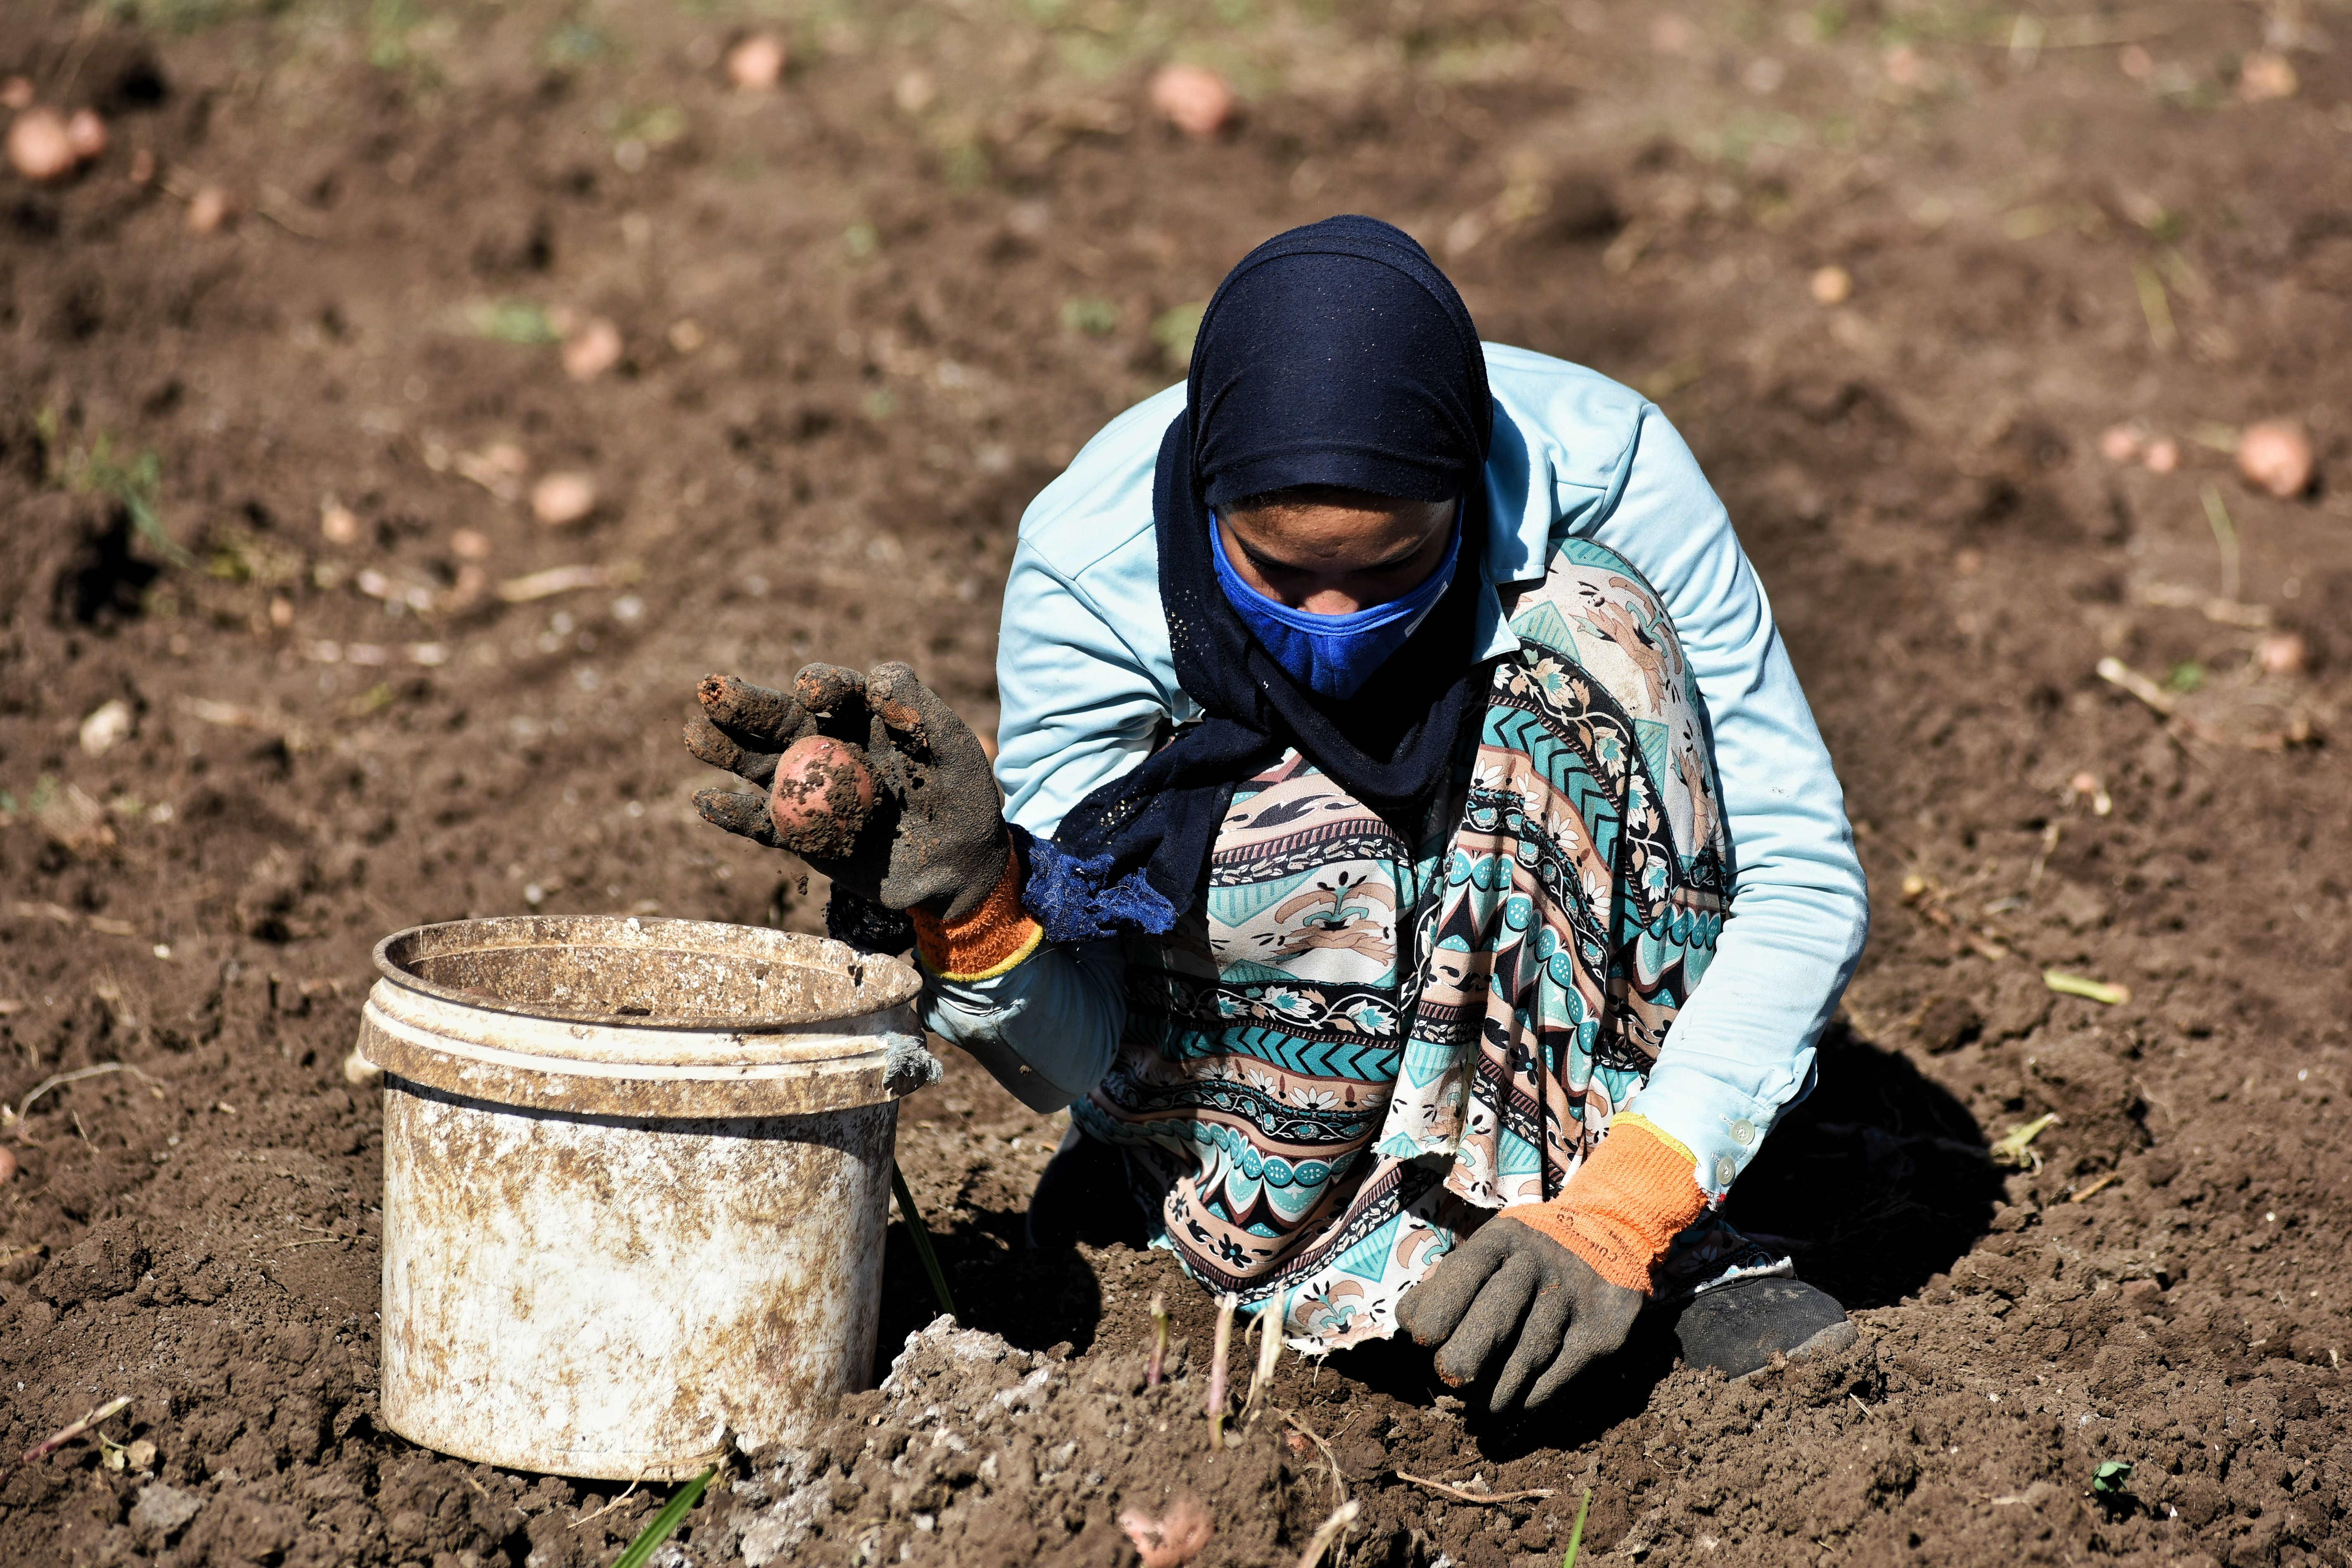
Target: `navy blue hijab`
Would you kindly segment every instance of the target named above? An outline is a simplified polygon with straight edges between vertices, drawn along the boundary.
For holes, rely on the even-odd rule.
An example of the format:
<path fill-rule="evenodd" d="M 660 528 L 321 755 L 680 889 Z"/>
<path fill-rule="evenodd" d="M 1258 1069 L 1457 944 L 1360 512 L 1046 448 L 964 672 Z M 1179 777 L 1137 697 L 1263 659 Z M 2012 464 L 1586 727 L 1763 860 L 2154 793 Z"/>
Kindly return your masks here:
<path fill-rule="evenodd" d="M 1055 941 L 1083 940 L 1123 930 L 1164 932 L 1196 901 L 1215 836 L 1237 783 L 1271 764 L 1290 746 L 1415 842 L 1443 796 L 1466 727 L 1480 709 L 1485 682 L 1473 643 L 1486 519 L 1483 479 L 1494 417 L 1479 338 L 1459 294 L 1415 241 L 1391 224 L 1350 215 L 1293 229 L 1260 245 L 1227 275 L 1205 310 L 1192 353 L 1185 408 L 1166 430 L 1155 468 L 1154 511 L 1161 593 L 1178 681 L 1205 714 L 1135 767 L 1074 805 L 1050 845 L 1024 838 L 1031 868 L 1025 900 Z M 1307 690 L 1259 646 L 1228 600 L 1214 574 L 1213 510 L 1267 491 L 1322 484 L 1431 502 L 1464 498 L 1462 548 L 1451 586 L 1412 637 L 1350 700 L 1334 700 Z"/>

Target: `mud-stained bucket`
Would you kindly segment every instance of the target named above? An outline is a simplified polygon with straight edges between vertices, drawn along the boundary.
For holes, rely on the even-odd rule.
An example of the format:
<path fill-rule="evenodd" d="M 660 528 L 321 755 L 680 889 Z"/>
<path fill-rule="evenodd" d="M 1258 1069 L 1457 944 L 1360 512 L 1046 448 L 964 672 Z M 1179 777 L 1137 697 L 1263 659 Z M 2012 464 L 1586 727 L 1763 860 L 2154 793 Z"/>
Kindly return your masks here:
<path fill-rule="evenodd" d="M 920 981 L 908 963 L 810 936 L 681 920 L 522 917 L 435 924 L 396 933 L 380 943 L 359 1048 L 385 1073 L 382 1415 L 397 1434 L 449 1455 L 517 1468 L 614 1480 L 690 1477 L 734 1445 L 752 1453 L 798 1446 L 842 1394 L 864 1387 L 873 1363 L 898 1097 L 938 1076 L 911 1009 Z"/>

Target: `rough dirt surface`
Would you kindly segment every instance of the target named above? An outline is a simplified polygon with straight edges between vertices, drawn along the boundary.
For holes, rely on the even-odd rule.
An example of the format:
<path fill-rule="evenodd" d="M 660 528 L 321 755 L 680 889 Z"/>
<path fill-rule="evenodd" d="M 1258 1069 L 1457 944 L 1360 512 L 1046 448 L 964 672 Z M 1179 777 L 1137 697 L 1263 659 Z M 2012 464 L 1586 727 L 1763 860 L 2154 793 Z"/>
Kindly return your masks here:
<path fill-rule="evenodd" d="M 48 107 L 105 114 L 110 145 L 70 181 L 0 185 L 0 1094 L 19 1172 L 0 1189 L 0 1437 L 13 1455 L 118 1394 L 132 1404 L 90 1437 L 0 1476 L 0 1560 L 64 1563 L 607 1564 L 658 1499 L 454 1462 L 399 1441 L 377 1421 L 379 1105 L 342 1072 L 381 933 L 465 913 L 641 911 L 816 929 L 822 900 L 792 862 L 700 824 L 677 734 L 700 673 L 907 658 L 987 732 L 996 599 L 1022 505 L 1111 413 L 1172 378 L 1187 307 L 1268 232 L 1342 209 L 1393 217 L 1437 250 L 1488 336 L 1592 363 L 1661 398 L 1732 506 L 1848 785 L 1877 897 L 1874 945 L 1821 1060 L 1821 1092 L 1780 1130 L 1733 1204 L 1858 1310 L 1853 1350 L 1735 1386 L 1676 1365 L 1662 1322 L 1538 1423 L 1500 1425 L 1437 1396 L 1421 1355 L 1392 1345 L 1277 1371 L 1271 1413 L 1213 1452 L 1197 1409 L 1210 1309 L 1159 1254 L 1023 1252 L 1020 1207 L 1057 1133 L 962 1063 L 908 1107 L 899 1150 L 968 1321 L 924 1339 L 799 1467 L 722 1477 L 663 1562 L 1118 1562 L 1121 1512 L 1199 1499 L 1217 1529 L 1201 1563 L 1290 1563 L 1342 1492 L 1363 1510 L 1334 1554 L 1349 1565 L 1556 1562 L 1585 1487 L 1588 1555 L 1660 1563 L 2344 1563 L 2347 1530 L 2347 784 L 2341 746 L 2352 595 L 2352 13 L 2329 4 L 2001 10 L 1916 4 L 1168 5 L 1087 0 L 865 5 L 296 0 L 29 0 L 0 8 L 0 63 Z M 1151 118 L 1149 73 L 1171 58 L 1223 70 L 1242 107 L 1222 137 L 1192 141 Z M 2233 430 L 2277 416 L 2311 432 L 2319 481 L 2283 500 L 2238 479 Z M 934 1315 L 920 1270 L 894 1226 L 885 1362 Z M 730 89 L 720 58 L 756 22 L 790 47 L 775 91 Z M 1187 1347 L 1167 1388 L 1139 1387 L 1155 1290 Z M 1504 1504 L 1449 1500 L 1403 1474 L 1552 1496 Z M 2013 1171 L 1989 1163 L 1988 1142 L 2054 1112 Z M 2129 990 L 2112 1003 L 2049 990 L 2045 966 Z M 2107 1459 L 2137 1466 L 2121 1499 L 2088 1495 Z"/>

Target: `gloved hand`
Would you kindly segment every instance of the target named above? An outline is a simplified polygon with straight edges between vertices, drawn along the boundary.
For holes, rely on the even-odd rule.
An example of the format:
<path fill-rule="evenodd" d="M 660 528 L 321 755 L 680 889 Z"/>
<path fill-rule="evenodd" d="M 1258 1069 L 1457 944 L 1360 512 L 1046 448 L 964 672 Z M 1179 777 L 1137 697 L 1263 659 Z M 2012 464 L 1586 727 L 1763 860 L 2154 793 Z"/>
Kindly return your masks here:
<path fill-rule="evenodd" d="M 1677 1235 L 1704 1213 L 1707 1196 L 1697 1185 L 1692 1152 L 1643 1115 L 1621 1110 L 1610 1120 L 1608 1134 L 1574 1171 L 1558 1198 L 1506 1208 L 1448 1257 L 1399 1302 L 1399 1321 L 1423 1346 L 1441 1342 L 1435 1370 L 1456 1386 L 1477 1377 L 1501 1346 L 1511 1345 L 1491 1400 L 1496 1412 L 1521 1399 L 1530 1407 L 1546 1402 L 1592 1360 L 1621 1346 L 1653 1283 L 1653 1271 Z"/>
<path fill-rule="evenodd" d="M 1498 1413 L 1522 1401 L 1529 1409 L 1546 1403 L 1593 1360 L 1621 1347 L 1646 1298 L 1644 1291 L 1612 1283 L 1570 1248 L 1506 1213 L 1498 1215 L 1433 1268 L 1398 1304 L 1398 1321 L 1422 1346 L 1440 1345 L 1433 1361 L 1439 1375 L 1454 1387 L 1472 1382 L 1507 1348 L 1489 1404 Z"/>
<path fill-rule="evenodd" d="M 919 911 L 950 925 L 972 913 L 1005 879 L 1011 847 L 988 758 L 973 731 L 902 662 L 879 665 L 867 674 L 818 663 L 802 668 L 790 695 L 721 676 L 706 677 L 698 691 L 705 713 L 687 724 L 685 745 L 699 760 L 736 773 L 766 794 L 703 789 L 695 801 L 705 820 L 768 846 L 791 849 L 842 888 L 888 909 Z"/>

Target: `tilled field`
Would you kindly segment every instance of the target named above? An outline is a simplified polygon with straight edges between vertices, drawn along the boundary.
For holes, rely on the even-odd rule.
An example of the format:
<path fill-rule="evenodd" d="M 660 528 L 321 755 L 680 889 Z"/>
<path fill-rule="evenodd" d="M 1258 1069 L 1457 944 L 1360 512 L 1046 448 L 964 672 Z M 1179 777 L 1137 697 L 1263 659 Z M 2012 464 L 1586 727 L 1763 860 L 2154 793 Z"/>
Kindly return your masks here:
<path fill-rule="evenodd" d="M 945 1326 L 896 1226 L 877 1389 L 794 1466 L 725 1475 L 667 1550 L 667 1563 L 1117 1563 L 1151 1519 L 1210 1536 L 1197 1563 L 1290 1563 L 1342 1500 L 1361 1510 L 1329 1559 L 1351 1566 L 1557 1563 L 1587 1487 L 1586 1554 L 1658 1563 L 2347 1562 L 2347 783 L 2340 748 L 2351 645 L 2352 13 L 2318 4 L 2000 13 L 1937 5 L 1058 4 L 814 5 L 28 0 L 0 14 L 0 68 L 58 110 L 95 107 L 110 143 L 70 181 L 0 186 L 0 1434 L 13 1455 L 119 1395 L 122 1415 L 0 1479 L 0 1559 L 80 1563 L 610 1564 L 659 1499 L 467 1465 L 408 1446 L 377 1422 L 378 1093 L 342 1073 L 380 934 L 466 913 L 635 911 L 816 929 L 823 888 L 697 822 L 677 731 L 699 675 L 906 658 L 988 728 L 995 602 L 1021 507 L 1107 416 L 1176 375 L 1187 308 L 1265 234 L 1345 209 L 1403 223 L 1454 272 L 1486 335 L 1592 363 L 1662 401 L 1731 503 L 1843 771 L 1877 894 L 1873 948 L 1822 1054 L 1821 1092 L 1785 1123 L 1733 1206 L 1859 1310 L 1855 1348 L 1736 1385 L 1679 1367 L 1655 1326 L 1538 1424 L 1497 1425 L 1443 1393 L 1406 1346 L 1284 1363 L 1234 1446 L 1212 1449 L 1199 1412 L 1211 1310 L 1160 1254 L 1024 1251 L 1021 1206 L 1057 1134 L 963 1061 L 907 1108 L 898 1149 L 969 1321 Z M 1222 135 L 1194 141 L 1153 115 L 1145 83 L 1170 58 L 1222 70 L 1243 101 Z M 2228 455 L 2242 426 L 2278 416 L 2312 433 L 2321 478 L 2286 500 L 2242 481 Z M 726 51 L 761 26 L 789 47 L 775 91 L 731 89 Z M 1175 1313 L 1171 1383 L 1143 1387 L 1152 1294 Z M 2115 990 L 2053 992 L 2050 968 Z M 2042 1122 L 2006 1166 L 1990 1146 Z"/>

